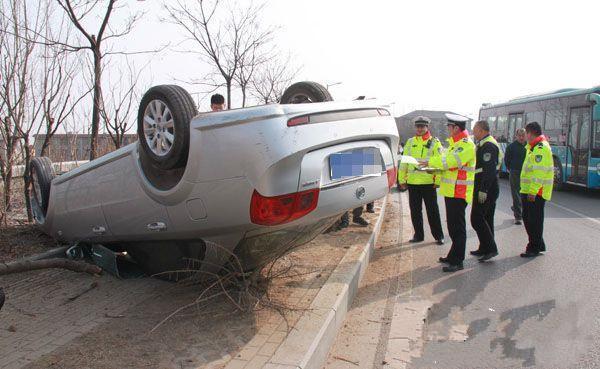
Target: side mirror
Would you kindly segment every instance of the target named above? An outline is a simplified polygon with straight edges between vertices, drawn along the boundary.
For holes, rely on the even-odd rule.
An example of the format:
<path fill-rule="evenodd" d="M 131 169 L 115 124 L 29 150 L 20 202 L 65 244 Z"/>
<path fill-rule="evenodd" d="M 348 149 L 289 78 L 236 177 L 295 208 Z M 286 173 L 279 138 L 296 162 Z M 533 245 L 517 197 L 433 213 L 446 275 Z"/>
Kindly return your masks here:
<path fill-rule="evenodd" d="M 586 100 L 592 102 L 592 120 L 595 121 L 600 121 L 600 94 L 595 93 L 591 93 L 586 96 Z"/>

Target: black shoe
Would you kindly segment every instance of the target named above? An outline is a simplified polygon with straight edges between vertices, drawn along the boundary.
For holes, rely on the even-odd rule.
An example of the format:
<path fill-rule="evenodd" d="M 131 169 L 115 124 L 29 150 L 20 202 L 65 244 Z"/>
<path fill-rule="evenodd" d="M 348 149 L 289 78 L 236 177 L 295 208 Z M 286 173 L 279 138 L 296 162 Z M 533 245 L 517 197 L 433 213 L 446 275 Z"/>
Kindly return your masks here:
<path fill-rule="evenodd" d="M 522 221 L 520 219 L 516 219 L 514 223 L 516 225 L 521 225 L 522 223 Z"/>
<path fill-rule="evenodd" d="M 478 249 L 479 250 L 470 251 L 470 254 L 474 256 L 483 256 L 484 254 L 484 252 Z"/>
<path fill-rule="evenodd" d="M 423 242 L 424 239 L 422 238 L 418 238 L 414 236 L 413 237 L 413 238 L 408 241 L 411 243 L 416 243 Z"/>
<path fill-rule="evenodd" d="M 492 252 L 483 254 L 478 260 L 481 262 L 487 261 L 488 260 L 498 255 L 498 254 L 497 250 L 496 252 Z"/>
<path fill-rule="evenodd" d="M 439 238 L 441 239 L 437 239 L 436 242 L 437 245 L 443 245 L 445 243 L 444 238 Z"/>
<path fill-rule="evenodd" d="M 520 257 L 527 258 L 531 258 L 536 257 L 542 254 L 539 252 L 525 252 L 520 254 Z"/>
<path fill-rule="evenodd" d="M 461 263 L 459 264 L 451 264 L 442 268 L 443 272 L 447 272 L 450 273 L 458 271 L 463 269 L 463 264 Z"/>
<path fill-rule="evenodd" d="M 346 221 L 342 221 L 338 224 L 337 229 L 337 230 L 341 230 L 348 227 L 349 225 L 350 224 Z"/>
<path fill-rule="evenodd" d="M 448 264 L 450 263 L 448 257 L 439 257 L 438 262 L 440 263 L 444 263 Z"/>
<path fill-rule="evenodd" d="M 366 211 L 368 213 L 375 213 L 374 207 L 367 206 Z"/>
<path fill-rule="evenodd" d="M 363 218 L 361 217 L 355 217 L 357 218 L 353 218 L 353 223 L 357 224 L 361 226 L 365 227 L 369 225 L 369 222 Z"/>

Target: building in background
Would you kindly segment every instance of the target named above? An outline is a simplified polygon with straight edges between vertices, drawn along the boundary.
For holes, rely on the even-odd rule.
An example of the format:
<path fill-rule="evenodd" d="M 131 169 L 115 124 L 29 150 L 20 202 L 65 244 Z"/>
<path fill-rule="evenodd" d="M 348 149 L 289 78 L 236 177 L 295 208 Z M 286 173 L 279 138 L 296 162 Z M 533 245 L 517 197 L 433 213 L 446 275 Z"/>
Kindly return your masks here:
<path fill-rule="evenodd" d="M 414 125 L 412 119 L 418 116 L 426 116 L 432 120 L 429 128 L 433 136 L 438 137 L 444 145 L 445 140 L 448 136 L 446 125 L 447 125 L 447 120 L 445 116 L 446 113 L 457 114 L 450 111 L 417 110 L 414 111 L 399 117 L 395 118 L 400 138 L 401 143 L 403 146 L 407 139 L 415 135 Z M 471 121 L 470 119 L 466 127 L 470 127 Z"/>
<path fill-rule="evenodd" d="M 45 155 L 49 157 L 54 163 L 73 161 L 89 160 L 90 148 L 90 134 L 85 134 L 68 133 L 64 134 L 54 134 L 51 139 L 48 151 Z M 109 134 L 98 134 L 98 156 L 104 155 L 115 150 L 115 145 Z M 34 135 L 34 143 L 35 155 L 39 156 L 41 152 L 41 148 L 46 134 Z M 137 134 L 125 134 L 123 138 L 123 146 L 127 145 L 137 140 Z"/>

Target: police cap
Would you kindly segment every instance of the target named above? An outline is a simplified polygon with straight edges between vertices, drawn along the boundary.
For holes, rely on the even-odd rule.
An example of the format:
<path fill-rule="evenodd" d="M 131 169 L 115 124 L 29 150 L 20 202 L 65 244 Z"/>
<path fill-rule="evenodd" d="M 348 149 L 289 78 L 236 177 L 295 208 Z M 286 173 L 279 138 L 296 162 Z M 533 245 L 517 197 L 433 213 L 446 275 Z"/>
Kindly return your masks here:
<path fill-rule="evenodd" d="M 465 130 L 466 124 L 469 120 L 469 118 L 457 114 L 449 113 L 445 113 L 445 116 L 448 122 L 447 124 L 450 125 L 455 125 Z"/>
<path fill-rule="evenodd" d="M 428 126 L 431 122 L 431 119 L 425 116 L 418 116 L 413 119 L 413 123 L 415 126 L 422 125 Z"/>

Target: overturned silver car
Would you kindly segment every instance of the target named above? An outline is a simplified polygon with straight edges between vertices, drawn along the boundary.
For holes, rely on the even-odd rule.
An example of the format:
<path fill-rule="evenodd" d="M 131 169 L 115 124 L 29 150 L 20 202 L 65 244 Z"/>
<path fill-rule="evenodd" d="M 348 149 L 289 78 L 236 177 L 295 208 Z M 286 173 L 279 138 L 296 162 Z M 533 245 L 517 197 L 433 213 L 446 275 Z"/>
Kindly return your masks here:
<path fill-rule="evenodd" d="M 179 270 L 185 267 L 185 258 L 201 261 L 201 268 L 215 270 L 236 255 L 245 271 L 256 269 L 295 246 L 308 242 L 325 230 L 345 211 L 385 196 L 396 180 L 398 134 L 394 120 L 385 108 L 368 101 L 332 102 L 330 97 L 325 88 L 313 82 L 301 82 L 289 87 L 280 104 L 198 114 L 190 96 L 183 88 L 172 85 L 156 86 L 147 91 L 141 102 L 138 117 L 138 141 L 59 176 L 54 176 L 48 158 L 35 158 L 32 164 L 33 189 L 30 195 L 36 220 L 43 231 L 60 241 L 69 242 L 100 243 L 108 247 L 125 250 L 150 274 Z"/>

